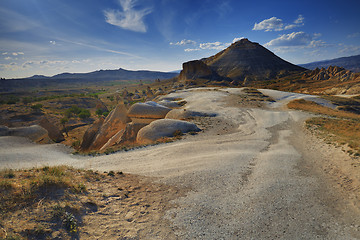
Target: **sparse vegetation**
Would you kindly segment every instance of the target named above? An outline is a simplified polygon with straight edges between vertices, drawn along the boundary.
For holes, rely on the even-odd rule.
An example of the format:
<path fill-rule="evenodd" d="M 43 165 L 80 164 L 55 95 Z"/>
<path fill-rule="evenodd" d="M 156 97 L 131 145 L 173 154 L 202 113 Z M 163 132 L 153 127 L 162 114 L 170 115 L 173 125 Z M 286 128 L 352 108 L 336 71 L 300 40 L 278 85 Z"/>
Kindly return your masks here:
<path fill-rule="evenodd" d="M 353 119 L 360 119 L 360 115 L 358 114 L 337 110 L 322 106 L 316 103 L 311 101 L 307 101 L 303 99 L 298 99 L 300 100 L 295 100 L 288 103 L 288 108 L 302 110 L 314 113 L 328 115 L 328 116 L 344 118 Z"/>
<path fill-rule="evenodd" d="M 124 174 L 120 171 L 111 171 L 103 173 L 90 170 L 79 170 L 64 166 L 48 167 L 26 170 L 12 170 L 0 171 L 0 239 L 81 239 L 86 237 L 89 232 L 98 234 L 103 233 L 96 228 L 104 221 L 112 221 L 109 235 L 116 233 L 120 236 L 126 236 L 130 222 L 126 216 L 129 212 L 136 213 L 132 218 L 139 219 L 131 222 L 131 226 L 142 231 L 152 228 L 153 218 L 159 219 L 169 208 L 168 204 L 174 195 L 179 195 L 179 191 L 175 188 L 147 182 L 135 175 Z M 11 172 L 11 178 L 8 177 Z"/>
<path fill-rule="evenodd" d="M 66 110 L 64 114 L 67 119 L 68 117 L 68 119 L 74 116 L 76 116 L 80 118 L 81 119 L 85 119 L 90 117 L 91 115 L 89 110 L 88 109 L 84 109 L 74 105 L 75 106 L 73 106 Z"/>
<path fill-rule="evenodd" d="M 36 105 L 33 105 L 30 107 L 34 110 L 39 110 L 44 106 L 41 104 L 34 104 Z"/>
<path fill-rule="evenodd" d="M 96 113 L 96 115 L 100 116 L 98 117 L 102 116 L 106 117 L 109 113 L 108 111 L 104 111 L 103 109 L 97 109 L 95 113 Z"/>
<path fill-rule="evenodd" d="M 324 138 L 325 138 L 330 142 L 335 142 L 338 144 L 343 145 L 345 144 L 353 150 L 348 153 L 358 156 L 360 153 L 360 121 L 352 119 L 327 118 L 323 117 L 319 117 L 317 118 L 312 118 L 306 121 L 307 127 L 311 129 L 318 130 Z"/>
<path fill-rule="evenodd" d="M 360 115 L 355 113 L 340 110 L 336 110 L 322 106 L 313 102 L 301 99 L 299 100 L 295 100 L 288 103 L 288 108 L 302 110 L 324 115 L 323 117 L 318 117 L 312 118 L 306 121 L 306 125 L 308 129 L 314 130 L 318 132 L 327 142 L 332 143 L 336 143 L 340 145 L 346 145 L 352 149 L 348 154 L 356 156 L 360 155 Z"/>

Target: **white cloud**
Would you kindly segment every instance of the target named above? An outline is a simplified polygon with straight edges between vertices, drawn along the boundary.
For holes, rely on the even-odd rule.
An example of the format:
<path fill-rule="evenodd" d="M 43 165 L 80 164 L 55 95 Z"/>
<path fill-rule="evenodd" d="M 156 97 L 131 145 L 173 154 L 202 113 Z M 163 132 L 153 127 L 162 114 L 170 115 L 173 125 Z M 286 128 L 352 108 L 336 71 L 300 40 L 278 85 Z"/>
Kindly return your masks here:
<path fill-rule="evenodd" d="M 152 12 L 149 8 L 139 10 L 134 8 L 137 4 L 137 0 L 119 0 L 119 2 L 123 10 L 123 11 L 116 10 L 110 9 L 112 10 L 105 10 L 104 13 L 107 23 L 117 26 L 121 28 L 137 32 L 146 32 L 147 28 L 144 22 L 144 17 Z"/>
<path fill-rule="evenodd" d="M 175 43 L 171 42 L 170 41 L 170 45 L 184 46 L 185 45 L 192 45 L 196 44 L 196 42 L 192 40 L 188 40 L 184 39 L 180 41 Z"/>
<path fill-rule="evenodd" d="M 260 30 L 271 31 L 276 30 L 274 31 L 279 31 L 283 30 L 283 24 L 282 20 L 275 17 L 270 17 L 272 18 L 266 19 L 264 20 L 259 23 L 255 23 L 255 24 L 252 30 Z"/>
<path fill-rule="evenodd" d="M 200 49 L 204 49 L 205 51 L 205 49 L 216 50 L 221 50 L 229 46 L 230 44 L 230 43 L 214 42 L 210 43 L 202 43 L 199 45 Z"/>
<path fill-rule="evenodd" d="M 313 40 L 309 43 L 308 47 L 313 48 L 317 48 L 329 46 L 330 45 L 325 42 L 321 40 Z"/>
<path fill-rule="evenodd" d="M 194 49 L 188 48 L 183 50 L 186 52 L 190 52 L 202 50 L 198 48 Z"/>
<path fill-rule="evenodd" d="M 49 41 L 50 44 L 55 45 L 56 45 L 56 41 Z"/>
<path fill-rule="evenodd" d="M 11 53 L 13 56 L 24 55 L 24 53 L 22 52 L 15 52 Z"/>
<path fill-rule="evenodd" d="M 26 62 L 22 64 L 22 68 L 35 67 L 50 67 L 62 65 L 69 64 L 70 62 L 71 61 L 60 60 L 56 60 L 52 61 L 48 60 L 42 60 L 40 61 L 26 61 Z"/>
<path fill-rule="evenodd" d="M 352 34 L 350 34 L 346 37 L 348 38 L 355 38 L 359 36 L 360 36 L 360 32 L 356 32 Z"/>
<path fill-rule="evenodd" d="M 267 47 L 278 46 L 305 46 L 309 44 L 312 40 L 312 37 L 308 34 L 304 32 L 295 32 L 288 34 L 284 34 L 277 38 L 272 40 L 264 45 Z"/>
<path fill-rule="evenodd" d="M 234 38 L 232 42 L 233 43 L 234 43 L 240 40 L 244 39 L 244 37 L 240 37 L 238 38 Z"/>
<path fill-rule="evenodd" d="M 291 24 L 284 24 L 282 19 L 280 19 L 276 17 L 272 17 L 268 19 L 266 19 L 258 23 L 255 23 L 253 29 L 251 30 L 263 30 L 267 32 L 270 31 L 280 31 L 292 29 L 298 27 L 300 27 L 304 25 L 304 17 L 300 14 L 296 20 Z"/>
<path fill-rule="evenodd" d="M 320 33 L 314 33 L 313 35 L 314 39 L 316 39 L 322 36 L 322 34 Z"/>
<path fill-rule="evenodd" d="M 11 57 L 6 57 L 3 59 L 7 60 L 11 60 Z"/>
<path fill-rule="evenodd" d="M 321 39 L 317 39 L 321 34 L 315 34 L 311 35 L 304 32 L 292 32 L 294 33 L 280 35 L 278 38 L 272 40 L 263 46 L 270 48 L 277 53 L 284 53 L 295 52 L 300 50 L 304 51 L 306 49 L 311 49 L 313 52 L 322 48 L 332 46 Z"/>
<path fill-rule="evenodd" d="M 8 55 L 8 52 L 3 52 L 2 55 Z"/>
<path fill-rule="evenodd" d="M 304 23 L 304 17 L 300 14 L 299 16 L 298 14 L 298 18 L 293 22 L 298 25 L 303 25 Z"/>
<path fill-rule="evenodd" d="M 337 51 L 341 54 L 349 54 L 353 55 L 358 54 L 360 53 L 360 46 L 351 45 L 339 44 L 340 49 Z"/>

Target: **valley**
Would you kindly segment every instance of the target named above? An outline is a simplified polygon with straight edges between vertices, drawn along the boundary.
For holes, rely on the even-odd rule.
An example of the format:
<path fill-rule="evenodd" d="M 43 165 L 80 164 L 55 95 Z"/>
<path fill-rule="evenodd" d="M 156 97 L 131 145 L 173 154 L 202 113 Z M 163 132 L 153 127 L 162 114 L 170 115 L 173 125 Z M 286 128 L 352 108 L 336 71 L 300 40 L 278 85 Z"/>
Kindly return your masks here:
<path fill-rule="evenodd" d="M 78 79 L 73 85 L 66 81 L 60 84 L 53 80 L 49 86 L 34 85 L 27 78 L 24 88 L 13 85 L 11 90 L 2 90 L 0 109 L 0 183 L 2 204 L 0 210 L 2 216 L 0 237 L 6 239 L 96 239 L 100 238 L 119 239 L 360 239 L 360 173 L 359 74 L 337 67 L 308 70 L 285 61 L 258 44 L 243 38 L 221 52 L 208 58 L 186 62 L 178 77 L 166 79 L 135 79 L 102 81 Z M 98 75 L 101 71 L 84 76 Z M 71 78 L 72 74 L 59 75 Z"/>

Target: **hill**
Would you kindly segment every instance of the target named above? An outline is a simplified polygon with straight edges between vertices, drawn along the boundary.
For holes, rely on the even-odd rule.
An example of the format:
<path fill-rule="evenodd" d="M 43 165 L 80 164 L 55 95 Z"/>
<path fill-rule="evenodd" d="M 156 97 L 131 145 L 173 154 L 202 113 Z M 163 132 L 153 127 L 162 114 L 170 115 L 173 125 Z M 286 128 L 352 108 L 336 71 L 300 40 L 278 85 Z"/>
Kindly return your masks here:
<path fill-rule="evenodd" d="M 26 88 L 37 88 L 39 87 L 44 88 L 49 88 L 69 86 L 73 87 L 78 86 L 82 86 L 92 84 L 103 84 L 107 82 L 116 81 L 127 81 L 146 80 L 153 81 L 158 79 L 162 80 L 172 78 L 178 75 L 178 73 L 151 71 L 142 70 L 138 71 L 125 70 L 125 69 L 120 68 L 116 70 L 102 70 L 86 73 L 63 73 L 50 77 L 45 76 L 41 75 L 35 75 L 31 77 L 27 78 L 17 79 L 8 79 L 0 81 L 0 92 L 22 91 Z"/>
<path fill-rule="evenodd" d="M 167 72 L 149 71 L 143 70 L 135 71 L 127 70 L 121 68 L 114 70 L 102 70 L 86 73 L 64 73 L 56 75 L 49 79 L 67 79 L 86 80 L 95 81 L 99 80 L 103 81 L 124 80 L 147 80 L 164 79 L 168 79 L 176 76 L 178 74 Z"/>
<path fill-rule="evenodd" d="M 247 85 L 254 82 L 275 78 L 297 72 L 301 72 L 305 70 L 304 68 L 297 66 L 286 61 L 277 56 L 273 53 L 259 44 L 252 42 L 247 39 L 241 39 L 222 51 L 213 56 L 199 60 L 191 61 L 183 64 L 183 69 L 179 76 L 179 80 L 194 80 L 200 78 L 206 78 L 212 80 L 230 82 L 234 85 Z"/>
<path fill-rule="evenodd" d="M 355 56 L 336 58 L 337 59 L 326 60 L 308 63 L 306 64 L 300 64 L 302 67 L 313 70 L 317 68 L 327 68 L 330 66 L 338 66 L 349 70 L 355 72 L 360 72 L 360 55 L 355 55 Z"/>

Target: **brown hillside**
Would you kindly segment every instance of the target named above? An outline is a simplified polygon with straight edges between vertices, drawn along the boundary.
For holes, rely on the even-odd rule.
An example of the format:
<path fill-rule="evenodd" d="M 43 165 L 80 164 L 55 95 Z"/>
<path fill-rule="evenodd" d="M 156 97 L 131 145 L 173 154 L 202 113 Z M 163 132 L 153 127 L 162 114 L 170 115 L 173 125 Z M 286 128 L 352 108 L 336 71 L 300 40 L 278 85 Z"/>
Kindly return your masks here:
<path fill-rule="evenodd" d="M 232 44 L 231 46 L 215 55 L 201 60 L 200 61 L 206 64 L 200 64 L 199 61 L 192 61 L 183 64 L 183 69 L 179 76 L 179 80 L 187 80 L 205 77 L 210 80 L 215 79 L 219 79 L 219 75 L 224 80 L 231 82 L 235 85 L 246 85 L 250 83 L 283 76 L 293 72 L 300 72 L 306 70 L 303 68 L 292 64 L 280 58 L 273 53 L 257 43 L 252 42 L 247 39 L 243 39 Z M 209 76 L 210 72 L 214 73 Z"/>

